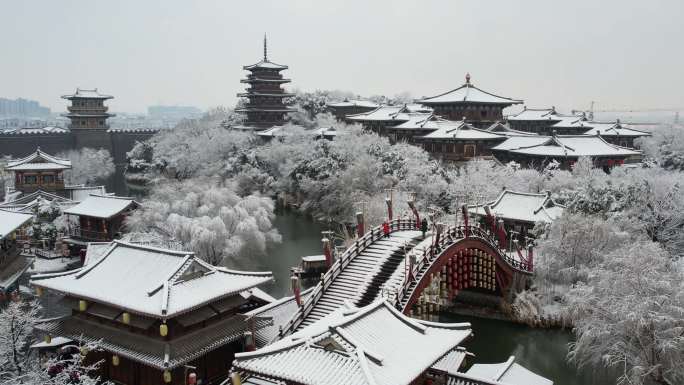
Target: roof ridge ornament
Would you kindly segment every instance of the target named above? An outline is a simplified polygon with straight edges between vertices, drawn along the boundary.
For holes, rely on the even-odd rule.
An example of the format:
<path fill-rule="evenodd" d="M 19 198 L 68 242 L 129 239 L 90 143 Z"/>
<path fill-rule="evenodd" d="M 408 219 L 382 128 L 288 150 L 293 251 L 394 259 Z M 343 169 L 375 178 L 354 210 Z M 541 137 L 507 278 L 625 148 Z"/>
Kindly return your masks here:
<path fill-rule="evenodd" d="M 466 84 L 466 85 L 470 85 L 471 83 L 471 76 L 469 72 L 467 72 L 465 76 Z"/>
<path fill-rule="evenodd" d="M 267 56 L 267 36 L 265 32 L 264 35 L 263 47 L 264 51 L 264 61 L 266 62 L 268 61 Z"/>

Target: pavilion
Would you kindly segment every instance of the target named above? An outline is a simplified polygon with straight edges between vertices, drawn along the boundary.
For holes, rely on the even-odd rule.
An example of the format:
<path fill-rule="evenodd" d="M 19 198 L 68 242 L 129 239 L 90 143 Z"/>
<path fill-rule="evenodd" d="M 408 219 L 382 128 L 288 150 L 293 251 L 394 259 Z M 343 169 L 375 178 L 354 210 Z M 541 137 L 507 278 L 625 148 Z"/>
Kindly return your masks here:
<path fill-rule="evenodd" d="M 86 362 L 103 361 L 98 373 L 105 379 L 127 385 L 185 384 L 190 371 L 205 382 L 220 380 L 227 375 L 230 362 L 235 352 L 243 351 L 244 333 L 259 326 L 260 319 L 250 326 L 242 314 L 266 303 L 271 297 L 260 295 L 258 286 L 273 280 L 271 272 L 241 272 L 207 264 L 191 252 L 170 250 L 117 241 L 95 244 L 84 267 L 65 272 L 32 276 L 31 282 L 39 296 L 46 289 L 62 295 L 62 305 L 70 309 L 68 315 L 43 322 L 37 328 L 49 339 L 60 336 L 82 343 L 98 343 L 100 350 L 87 352 Z"/>

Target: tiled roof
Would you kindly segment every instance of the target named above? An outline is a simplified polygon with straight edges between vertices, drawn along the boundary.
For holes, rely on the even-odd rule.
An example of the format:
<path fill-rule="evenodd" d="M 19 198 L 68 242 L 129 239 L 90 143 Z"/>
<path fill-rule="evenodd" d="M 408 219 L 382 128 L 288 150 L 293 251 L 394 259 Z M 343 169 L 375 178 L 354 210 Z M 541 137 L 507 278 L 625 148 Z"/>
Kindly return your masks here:
<path fill-rule="evenodd" d="M 419 103 L 430 105 L 433 104 L 456 103 L 473 103 L 496 104 L 506 104 L 504 105 L 520 104 L 524 101 L 505 97 L 499 96 L 480 89 L 476 87 L 468 81 L 460 87 L 436 96 L 425 98 L 419 101 Z"/>
<path fill-rule="evenodd" d="M 547 140 L 541 143 L 528 146 L 512 147 L 507 150 L 513 153 L 538 156 L 555 157 L 581 157 L 586 156 L 590 157 L 601 156 L 628 156 L 641 155 L 640 151 L 614 145 L 607 142 L 599 136 L 579 135 L 573 135 L 561 136 L 547 137 Z M 493 148 L 495 150 L 502 149 L 497 146 Z"/>
<path fill-rule="evenodd" d="M 275 341 L 279 336 L 280 327 L 289 321 L 297 310 L 298 308 L 294 295 L 282 298 L 267 305 L 260 307 L 245 314 L 250 317 L 253 317 L 270 321 L 264 326 L 255 331 L 255 341 L 258 348 L 263 347 Z M 301 293 L 301 300 L 304 302 L 313 289 L 313 287 L 306 290 Z"/>
<path fill-rule="evenodd" d="M 7 235 L 15 231 L 25 224 L 33 219 L 33 215 L 31 214 L 17 212 L 0 209 L 0 240 L 4 239 Z"/>
<path fill-rule="evenodd" d="M 469 212 L 476 215 L 485 216 L 484 206 L 489 206 L 492 213 L 498 218 L 535 223 L 538 222 L 545 222 L 550 223 L 561 215 L 565 207 L 556 203 L 550 198 L 548 194 L 541 194 L 527 193 L 505 190 L 495 200 L 485 204 L 469 206 Z"/>
<path fill-rule="evenodd" d="M 424 139 L 442 139 L 465 140 L 504 140 L 507 136 L 476 128 L 469 124 L 463 121 L 445 121 L 441 122 L 437 122 L 438 129 L 419 138 Z"/>
<path fill-rule="evenodd" d="M 132 313 L 165 319 L 174 317 L 272 280 L 272 274 L 268 272 L 246 272 L 236 271 L 210 265 L 196 257 L 190 252 L 169 250 L 114 241 L 107 250 L 93 261 L 81 268 L 63 273 L 39 275 L 32 276 L 31 284 L 79 298 L 119 308 Z"/>
<path fill-rule="evenodd" d="M 8 163 L 5 169 L 10 171 L 27 170 L 60 170 L 71 169 L 71 160 L 59 158 L 48 154 L 38 149 L 34 153 L 26 157 L 16 160 L 8 162 Z"/>
<path fill-rule="evenodd" d="M 336 309 L 337 316 L 321 320 L 321 324 L 314 324 L 280 341 L 254 352 L 236 354 L 233 364 L 235 368 L 254 374 L 276 379 L 304 384 L 328 385 L 347 384 L 389 385 L 410 383 L 471 335 L 470 324 L 443 324 L 414 320 L 402 314 L 385 301 L 378 301 L 362 308 Z"/>
<path fill-rule="evenodd" d="M 131 198 L 120 197 L 104 195 L 90 195 L 80 203 L 64 211 L 65 214 L 94 217 L 97 218 L 110 218 L 128 209 L 137 207 L 139 204 Z"/>
<path fill-rule="evenodd" d="M 97 88 L 93 89 L 83 89 L 77 88 L 74 94 L 67 95 L 63 95 L 62 98 L 67 99 L 80 98 L 103 99 L 110 99 L 114 97 L 110 95 L 99 94 Z"/>
<path fill-rule="evenodd" d="M 346 99 L 339 102 L 333 102 L 327 103 L 327 106 L 332 108 L 355 107 L 376 108 L 380 105 L 371 101 L 366 100 L 354 99 L 350 100 Z"/>
<path fill-rule="evenodd" d="M 537 374 L 514 362 L 514 358 L 512 355 L 506 362 L 495 364 L 474 364 L 466 373 L 468 376 L 490 380 L 500 384 L 511 385 L 553 385 L 553 381 L 545 378 Z"/>
<path fill-rule="evenodd" d="M 256 63 L 251 65 L 243 66 L 243 69 L 247 70 L 262 69 L 270 69 L 283 70 L 288 69 L 288 66 L 275 63 L 272 62 L 266 59 L 264 59 Z"/>
<path fill-rule="evenodd" d="M 586 122 L 592 128 L 582 134 L 587 135 L 599 135 L 608 137 L 612 136 L 635 137 L 640 137 L 651 136 L 651 134 L 647 132 L 634 129 L 618 122 L 607 123 L 595 122 Z"/>

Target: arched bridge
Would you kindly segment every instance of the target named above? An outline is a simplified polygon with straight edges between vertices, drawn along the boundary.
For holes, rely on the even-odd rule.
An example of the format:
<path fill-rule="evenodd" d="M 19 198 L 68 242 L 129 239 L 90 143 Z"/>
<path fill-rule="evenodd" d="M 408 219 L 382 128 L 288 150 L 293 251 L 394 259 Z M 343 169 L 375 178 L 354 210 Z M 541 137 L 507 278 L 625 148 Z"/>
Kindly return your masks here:
<path fill-rule="evenodd" d="M 406 314 L 419 314 L 424 311 L 426 302 L 447 302 L 461 290 L 472 290 L 507 297 L 524 286 L 526 278 L 532 271 L 532 255 L 518 250 L 515 254 L 499 249 L 499 242 L 485 230 L 475 226 L 456 226 L 445 229 L 441 225 L 423 240 L 421 232 L 416 230 L 416 221 L 407 219 L 390 220 L 390 233 L 387 237 L 380 226 L 372 229 L 361 237 L 338 258 L 288 322 L 282 327 L 281 336 L 290 334 L 328 315 L 348 301 L 357 306 L 365 306 L 380 297 L 387 298 Z"/>

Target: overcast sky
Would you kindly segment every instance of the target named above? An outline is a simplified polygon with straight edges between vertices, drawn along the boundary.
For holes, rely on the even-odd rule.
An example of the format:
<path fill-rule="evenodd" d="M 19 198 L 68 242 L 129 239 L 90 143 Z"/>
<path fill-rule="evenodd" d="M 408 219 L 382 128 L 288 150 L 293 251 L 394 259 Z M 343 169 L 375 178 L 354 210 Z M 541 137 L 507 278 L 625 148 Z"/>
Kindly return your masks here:
<path fill-rule="evenodd" d="M 140 112 L 150 105 L 232 106 L 243 86 L 239 81 L 244 75 L 242 67 L 261 59 L 263 34 L 268 33 L 270 60 L 291 66 L 285 75 L 293 80 L 289 86 L 303 90 L 340 89 L 363 95 L 409 93 L 415 97 L 441 93 L 462 85 L 466 71 L 471 73 L 474 84 L 492 93 L 525 100 L 528 106 L 556 106 L 563 109 L 586 108 L 593 99 L 599 108 L 631 107 L 635 108 L 658 107 L 680 108 L 684 103 L 684 1 L 631 0 L 607 1 L 453 1 L 369 1 L 202 0 L 60 1 L 4 0 L 0 9 L 0 97 L 36 99 L 56 111 L 64 110 L 65 102 L 58 97 L 79 87 L 94 88 L 117 97 L 109 103 L 114 111 Z"/>

